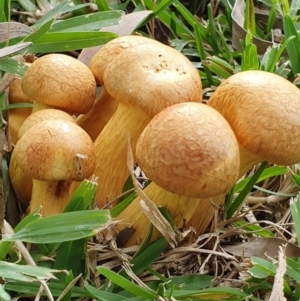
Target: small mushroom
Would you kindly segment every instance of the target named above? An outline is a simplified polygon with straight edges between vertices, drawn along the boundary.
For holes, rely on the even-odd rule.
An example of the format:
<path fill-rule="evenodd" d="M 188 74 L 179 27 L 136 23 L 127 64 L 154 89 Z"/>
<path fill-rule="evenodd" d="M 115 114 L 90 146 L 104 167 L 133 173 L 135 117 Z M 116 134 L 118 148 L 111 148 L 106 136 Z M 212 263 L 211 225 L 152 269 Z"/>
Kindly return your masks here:
<path fill-rule="evenodd" d="M 32 190 L 32 178 L 28 175 L 21 169 L 16 160 L 16 154 L 13 150 L 10 161 L 9 171 L 11 182 L 17 197 L 19 200 L 24 210 L 28 207 L 30 202 Z M 32 114 L 25 120 L 18 133 L 18 140 L 31 128 L 43 121 L 52 120 L 62 120 L 71 122 L 75 123 L 74 119 L 68 114 L 62 111 L 54 109 L 44 109 L 36 112 Z"/>
<path fill-rule="evenodd" d="M 88 67 L 78 60 L 67 55 L 59 54 L 49 54 L 39 58 L 33 62 L 24 75 L 21 82 L 21 86 L 23 93 L 32 99 L 34 103 L 33 112 L 41 109 L 50 108 L 56 108 L 67 112 L 70 114 L 82 114 L 86 113 L 91 109 L 96 97 L 96 84 L 94 76 Z"/>
<path fill-rule="evenodd" d="M 144 128 L 155 115 L 170 105 L 183 102 L 202 102 L 202 87 L 198 72 L 187 58 L 179 52 L 170 47 L 157 43 L 150 46 L 146 44 L 128 48 L 121 52 L 106 69 L 104 73 L 105 88 L 111 96 L 120 102 L 117 110 L 95 141 L 96 157 L 96 165 L 95 174 L 98 178 L 99 184 L 96 199 L 97 204 L 100 208 L 105 205 L 106 201 L 116 198 L 121 192 L 124 184 L 129 174 L 127 167 L 127 134 L 131 134 L 131 146 L 134 152 L 137 139 Z"/>
<path fill-rule="evenodd" d="M 42 205 L 41 214 L 44 216 L 61 213 L 66 206 L 65 197 L 68 191 L 71 181 L 80 181 L 92 175 L 95 167 L 95 155 L 93 143 L 87 133 L 74 123 L 68 121 L 56 120 L 57 121 L 49 120 L 38 124 L 27 131 L 18 142 L 14 150 L 16 162 L 23 171 L 33 179 L 33 184 L 32 195 L 30 205 L 30 212 L 33 212 L 38 206 Z"/>
<path fill-rule="evenodd" d="M 193 226 L 197 234 L 203 223 L 208 223 L 207 218 L 216 210 L 209 201 L 214 198 L 222 198 L 234 185 L 238 179 L 239 173 L 239 151 L 237 141 L 231 128 L 227 122 L 218 112 L 203 104 L 195 103 L 183 103 L 170 106 L 154 117 L 141 134 L 136 146 L 136 156 L 138 164 L 152 181 L 144 190 L 145 194 L 158 206 L 163 206 L 174 220 L 176 227 L 181 227 L 186 223 Z M 137 244 L 145 237 L 148 230 L 149 221 L 142 212 L 140 205 L 140 200 L 138 196 L 118 217 L 120 227 L 132 226 L 135 230 L 127 245 Z M 160 234 L 155 231 L 153 239 L 157 238 Z"/>
<path fill-rule="evenodd" d="M 104 72 L 108 65 L 124 50 L 130 47 L 133 47 L 140 44 L 160 44 L 156 41 L 145 37 L 132 35 L 130 36 L 123 36 L 112 40 L 103 46 L 94 56 L 91 60 L 89 67 L 93 73 L 97 82 L 103 86 L 100 95 L 96 99 L 90 111 L 86 114 L 80 115 L 75 122 L 80 126 L 89 134 L 93 141 L 94 141 L 108 122 L 116 110 L 119 102 L 107 93 L 103 78 Z"/>

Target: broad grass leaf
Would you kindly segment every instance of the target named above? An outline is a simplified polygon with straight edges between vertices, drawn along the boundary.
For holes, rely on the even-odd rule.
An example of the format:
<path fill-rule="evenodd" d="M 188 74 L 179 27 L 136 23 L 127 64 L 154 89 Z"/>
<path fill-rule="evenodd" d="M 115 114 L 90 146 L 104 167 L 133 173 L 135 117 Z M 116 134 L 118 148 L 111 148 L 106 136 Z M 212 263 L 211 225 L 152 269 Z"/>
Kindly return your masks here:
<path fill-rule="evenodd" d="M 22 265 L 13 263 L 3 262 L 5 261 L 0 261 L 0 277 L 6 280 L 10 279 L 11 280 L 17 280 L 30 281 L 28 282 L 39 280 L 46 280 L 55 278 L 54 273 L 59 273 L 63 272 L 67 272 L 65 271 L 50 269 L 42 267 L 26 265 Z"/>
<path fill-rule="evenodd" d="M 33 45 L 29 47 L 28 52 L 40 52 L 45 53 L 58 52 L 62 52 L 97 46 L 105 43 L 118 36 L 114 33 L 98 32 L 64 32 L 56 33 L 50 32 L 52 33 L 47 33 L 35 40 Z"/>
<path fill-rule="evenodd" d="M 14 74 L 21 76 L 23 76 L 26 71 L 28 68 L 26 65 L 12 58 L 8 57 L 2 57 L 4 58 L 0 58 L 0 68 L 1 70 L 9 73 Z"/>
<path fill-rule="evenodd" d="M 38 282 L 23 282 L 18 280 L 16 281 L 7 281 L 5 285 L 5 290 L 20 293 L 32 296 L 36 296 L 40 288 L 40 283 Z M 85 288 L 76 286 L 71 288 L 71 294 L 73 298 L 91 298 L 93 297 Z M 60 296 L 64 289 L 65 289 L 65 283 L 49 282 L 48 285 L 50 289 L 53 296 L 56 297 Z M 43 292 L 42 296 L 45 296 L 45 293 Z"/>
<path fill-rule="evenodd" d="M 3 241 L 11 241 L 18 240 L 35 243 L 53 243 L 69 241 L 93 236 L 100 231 L 108 226 L 111 222 L 111 218 L 108 210 L 92 210 L 88 211 L 81 211 L 71 212 L 55 215 L 45 217 L 30 223 L 15 234 L 3 237 Z"/>
<path fill-rule="evenodd" d="M 82 32 L 99 31 L 102 27 L 115 25 L 120 23 L 121 18 L 122 14 L 121 12 L 113 11 L 107 12 L 99 12 L 75 17 L 61 21 L 57 21 L 54 23 L 49 31 L 52 32 Z"/>

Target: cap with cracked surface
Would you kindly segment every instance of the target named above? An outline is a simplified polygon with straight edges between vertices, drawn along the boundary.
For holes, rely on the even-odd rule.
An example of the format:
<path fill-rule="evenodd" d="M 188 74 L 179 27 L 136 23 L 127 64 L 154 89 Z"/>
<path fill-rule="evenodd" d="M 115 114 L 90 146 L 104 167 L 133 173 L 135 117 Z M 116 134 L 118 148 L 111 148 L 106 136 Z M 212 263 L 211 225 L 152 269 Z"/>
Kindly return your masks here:
<path fill-rule="evenodd" d="M 211 197 L 225 193 L 229 191 L 238 179 L 239 169 L 239 155 L 238 144 L 233 132 L 226 120 L 215 110 L 203 104 L 193 103 L 182 103 L 169 107 L 154 117 L 144 130 L 137 143 L 136 150 L 137 161 L 139 165 L 150 179 L 157 185 L 170 192 L 184 196 L 195 198 L 202 198 Z"/>
<path fill-rule="evenodd" d="M 93 73 L 98 83 L 103 84 L 103 75 L 105 70 L 114 58 L 127 48 L 141 44 L 145 44 L 154 43 L 161 44 L 155 40 L 141 36 L 131 35 L 129 36 L 122 36 L 114 39 L 110 41 L 101 48 L 93 57 L 90 62 L 89 67 Z"/>
<path fill-rule="evenodd" d="M 227 120 L 231 126 L 241 146 L 249 152 L 258 157 L 271 163 L 282 165 L 289 165 L 298 163 L 300 160 L 300 90 L 289 81 L 275 74 L 263 71 L 246 71 L 235 74 L 224 81 L 216 90 L 207 104 L 219 111 Z"/>
<path fill-rule="evenodd" d="M 139 108 L 150 117 L 154 116 L 165 108 L 173 104 L 183 102 L 201 102 L 202 98 L 202 84 L 198 72 L 191 62 L 181 53 L 170 47 L 160 43 L 154 43 L 150 48 L 148 44 L 141 44 L 126 49 L 121 53 L 109 64 L 104 73 L 105 88 L 111 96 L 122 102 L 128 103 Z"/>
<path fill-rule="evenodd" d="M 96 84 L 94 76 L 87 66 L 86 66 L 81 62 L 70 56 L 61 54 L 49 54 L 40 58 L 33 62 L 24 75 L 22 79 L 21 86 L 23 93 L 35 101 L 59 109 L 69 112 L 70 114 L 87 113 L 91 108 L 96 97 Z"/>
<path fill-rule="evenodd" d="M 18 142 L 14 150 L 17 163 L 24 172 L 34 179 L 42 181 L 56 181 L 67 180 L 80 181 L 92 175 L 95 168 L 95 153 L 93 143 L 87 133 L 74 123 L 60 120 L 51 120 L 42 122 L 28 130 Z"/>
<path fill-rule="evenodd" d="M 73 117 L 67 113 L 63 111 L 54 109 L 45 109 L 43 110 L 37 111 L 31 114 L 24 122 L 20 128 L 18 134 L 18 140 L 31 128 L 39 123 L 43 121 L 52 120 L 58 120 L 58 119 L 75 123 L 75 121 Z"/>

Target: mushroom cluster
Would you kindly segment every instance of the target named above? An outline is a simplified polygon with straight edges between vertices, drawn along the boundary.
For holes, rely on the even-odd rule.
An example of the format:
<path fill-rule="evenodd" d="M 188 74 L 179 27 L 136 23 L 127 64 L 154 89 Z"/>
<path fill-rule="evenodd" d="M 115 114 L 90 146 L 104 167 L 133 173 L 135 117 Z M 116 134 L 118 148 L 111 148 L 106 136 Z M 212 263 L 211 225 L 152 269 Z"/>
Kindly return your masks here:
<path fill-rule="evenodd" d="M 300 92 L 298 88 L 288 81 L 277 75 L 262 71 L 249 71 L 236 74 L 224 81 L 216 90 L 208 102 L 208 106 L 219 112 L 227 120 L 238 142 L 240 165 L 237 179 L 241 177 L 257 163 L 264 161 L 279 165 L 291 165 L 300 162 Z M 216 210 L 224 201 L 225 194 L 215 196 L 211 194 L 209 198 L 198 195 L 198 199 L 191 198 L 193 189 L 188 185 L 185 192 L 186 180 L 191 186 L 193 182 L 191 175 L 178 179 L 177 173 L 184 170 L 178 163 L 180 153 L 177 149 L 177 145 L 173 139 L 169 122 L 164 122 L 161 129 L 154 125 L 161 119 L 158 114 L 146 128 L 140 139 L 146 139 L 145 135 L 149 136 L 148 144 L 139 140 L 137 147 L 137 158 L 141 166 L 153 182 L 144 189 L 147 196 L 158 205 L 163 205 L 168 209 L 174 219 L 176 226 L 192 226 L 198 235 L 204 232 L 214 215 Z M 146 235 L 149 222 L 145 218 L 139 206 L 141 198 L 137 197 L 118 217 L 121 221 L 119 225 L 120 230 L 126 227 L 132 227 L 135 231 L 128 241 L 127 245 L 139 243 Z M 219 187 L 218 177 L 214 175 L 215 179 L 214 188 L 216 192 Z M 197 167 L 199 163 L 193 162 L 193 175 L 197 175 Z M 165 137 L 159 142 L 160 147 L 154 146 L 158 137 Z M 178 116 L 179 126 L 183 131 L 184 123 Z M 228 179 L 228 175 L 220 179 L 223 185 Z M 204 194 L 205 188 L 200 180 L 196 187 L 202 187 Z M 190 124 L 191 131 L 195 131 L 195 122 Z M 171 150 L 164 146 L 170 141 Z M 157 238 L 160 234 L 156 232 L 152 238 Z M 190 142 L 190 137 L 186 136 L 185 142 Z M 211 126 L 212 119 L 204 126 Z M 215 136 L 219 133 L 220 129 L 211 135 Z M 179 143 L 181 152 L 184 146 Z M 211 156 L 200 157 L 205 160 Z M 157 186 L 163 185 L 164 191 Z M 177 191 L 181 191 L 181 195 L 176 195 Z M 209 172 L 206 179 L 210 179 Z M 204 134 L 201 139 L 206 139 Z M 174 172 L 173 162 L 176 168 Z M 202 118 L 199 113 L 198 119 Z M 219 148 L 222 149 L 221 141 Z M 180 141 L 178 137 L 175 141 Z"/>
<path fill-rule="evenodd" d="M 100 209 L 121 194 L 123 186 L 130 173 L 127 166 L 128 134 L 135 161 L 152 181 L 143 191 L 158 206 L 164 206 L 173 218 L 176 226 L 193 227 L 197 234 L 201 234 L 212 220 L 216 209 L 223 203 L 225 195 L 233 186 L 254 164 L 265 161 L 283 166 L 300 162 L 300 91 L 291 83 L 277 75 L 261 71 L 250 71 L 237 73 L 226 80 L 218 87 L 206 105 L 202 104 L 202 86 L 198 71 L 186 57 L 174 49 L 150 39 L 138 36 L 128 36 L 114 39 L 105 45 L 91 60 L 90 69 L 74 59 L 63 55 L 46 55 L 32 64 L 24 76 L 21 85 L 22 90 L 34 103 L 33 113 L 24 123 L 18 134 L 18 139 L 12 157 L 10 171 L 12 182 L 19 198 L 24 198 L 24 208 L 31 198 L 30 211 L 43 204 L 42 215 L 60 213 L 79 184 L 74 183 L 95 174 L 98 179 L 96 203 Z M 120 231 L 130 225 L 135 231 L 126 244 L 138 244 L 146 235 L 149 222 L 140 207 L 141 198 L 137 197 L 118 217 Z M 96 98 L 96 82 L 102 86 L 102 93 Z M 24 175 L 31 180 L 24 185 Z M 80 115 L 76 119 L 66 113 Z M 157 230 L 152 238 L 156 238 L 160 235 Z"/>
<path fill-rule="evenodd" d="M 88 172 L 84 172 L 81 177 L 73 175 L 69 178 L 62 176 L 57 178 L 57 174 L 53 174 L 51 189 L 56 196 L 57 202 L 53 203 L 48 193 L 44 192 L 45 197 L 49 198 L 49 206 L 45 205 L 45 198 L 37 197 L 36 189 L 32 188 L 36 178 L 33 166 L 27 169 L 24 163 L 30 149 L 34 149 L 33 145 L 29 144 L 29 140 L 33 143 L 38 141 L 39 134 L 34 132 L 38 129 L 42 130 L 39 126 L 47 123 L 47 133 L 51 136 L 48 140 L 39 140 L 40 145 L 47 145 L 53 143 L 53 147 L 59 150 L 64 146 L 70 146 L 69 154 L 72 158 L 74 165 L 78 165 L 78 157 L 74 155 L 75 145 L 79 146 L 84 142 L 92 153 L 85 153 L 85 150 L 77 149 L 79 157 L 83 156 L 88 163 L 92 160 L 91 166 L 95 166 L 94 147 L 89 136 L 75 123 L 74 119 L 70 114 L 76 114 L 87 113 L 93 105 L 96 93 L 96 82 L 93 74 L 89 68 L 79 61 L 69 56 L 61 54 L 49 54 L 35 60 L 30 66 L 24 75 L 20 83 L 20 88 L 22 95 L 34 103 L 32 113 L 22 124 L 16 131 L 14 144 L 16 145 L 11 157 L 9 171 L 12 183 L 17 196 L 25 210 L 30 205 L 30 211 L 34 210 L 38 205 L 36 200 L 40 199 L 40 205 L 44 205 L 41 214 L 48 215 L 61 212 L 70 198 L 69 193 L 70 180 L 80 181 L 91 175 L 94 169 L 90 167 Z M 31 155 L 31 159 L 50 169 L 54 166 L 47 165 L 47 160 L 38 160 L 43 154 L 42 147 L 37 147 L 35 159 Z M 53 162 L 59 160 L 59 156 L 66 156 L 66 154 L 60 155 L 54 152 L 50 153 L 55 156 L 52 163 L 62 169 L 66 167 L 59 165 L 63 162 Z M 54 130 L 51 126 L 60 121 L 68 124 L 61 126 Z M 29 148 L 24 152 L 24 138 Z M 48 180 L 39 175 L 38 180 Z M 46 139 L 46 135 L 41 133 L 41 138 Z M 67 139 L 74 139 L 72 143 Z M 63 181 L 69 180 L 68 184 Z M 70 163 L 65 159 L 67 164 Z"/>

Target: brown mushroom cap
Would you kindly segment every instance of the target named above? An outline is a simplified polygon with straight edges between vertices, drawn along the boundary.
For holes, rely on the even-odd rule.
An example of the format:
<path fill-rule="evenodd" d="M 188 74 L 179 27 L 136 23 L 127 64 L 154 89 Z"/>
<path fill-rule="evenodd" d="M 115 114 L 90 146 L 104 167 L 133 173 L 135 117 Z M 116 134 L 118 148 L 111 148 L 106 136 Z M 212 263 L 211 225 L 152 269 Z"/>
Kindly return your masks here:
<path fill-rule="evenodd" d="M 135 46 L 141 44 L 145 44 L 154 43 L 159 44 L 159 42 L 149 38 L 138 36 L 131 35 L 129 36 L 122 36 L 114 39 L 109 42 L 102 47 L 93 57 L 90 62 L 89 67 L 93 73 L 98 83 L 103 84 L 103 75 L 105 70 L 112 60 L 114 58 L 126 49 L 130 47 Z"/>
<path fill-rule="evenodd" d="M 141 44 L 123 50 L 106 69 L 104 73 L 104 77 L 105 87 L 109 94 L 116 99 L 140 108 L 146 114 L 151 117 L 162 111 L 165 108 L 173 104 L 182 102 L 183 94 L 185 101 L 198 102 L 202 99 L 201 81 L 198 72 L 191 62 L 183 55 L 172 48 L 160 43 L 154 43 L 150 48 L 148 44 Z"/>
<path fill-rule="evenodd" d="M 203 198 L 216 196 L 228 192 L 238 179 L 239 171 L 239 155 L 238 144 L 233 132 L 226 120 L 215 110 L 203 104 L 195 103 L 181 103 L 169 107 L 154 117 L 144 130 L 139 139 L 136 146 L 136 150 L 137 162 L 149 178 L 157 185 L 170 192 L 184 196 L 195 198 Z"/>
<path fill-rule="evenodd" d="M 14 150 L 17 163 L 24 172 L 34 179 L 42 181 L 54 181 L 69 180 L 80 181 L 92 175 L 95 168 L 95 153 L 93 143 L 88 135 L 78 126 L 71 122 L 59 120 L 54 121 L 53 120 L 42 122 L 28 130 L 18 142 Z"/>
<path fill-rule="evenodd" d="M 31 114 L 24 122 L 20 128 L 18 134 L 18 140 L 31 128 L 39 123 L 43 121 L 51 120 L 55 120 L 54 121 L 59 119 L 75 123 L 75 121 L 73 117 L 67 113 L 59 110 L 53 109 L 46 109 L 38 111 L 37 111 Z"/>
<path fill-rule="evenodd" d="M 86 66 L 81 62 L 69 56 L 61 54 L 49 54 L 40 58 L 33 62 L 26 72 L 22 79 L 21 86 L 23 93 L 35 101 L 46 105 L 52 107 L 66 111 L 71 114 L 86 113 L 90 110 L 96 97 L 96 85 L 94 76 L 87 66 Z"/>
<path fill-rule="evenodd" d="M 249 152 L 258 157 L 271 163 L 282 165 L 290 165 L 300 162 L 300 93 L 299 89 L 287 80 L 275 74 L 263 71 L 246 71 L 235 74 L 224 81 L 216 90 L 207 104 L 220 112 L 230 124 L 241 146 Z"/>

